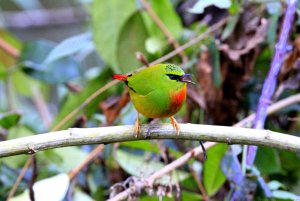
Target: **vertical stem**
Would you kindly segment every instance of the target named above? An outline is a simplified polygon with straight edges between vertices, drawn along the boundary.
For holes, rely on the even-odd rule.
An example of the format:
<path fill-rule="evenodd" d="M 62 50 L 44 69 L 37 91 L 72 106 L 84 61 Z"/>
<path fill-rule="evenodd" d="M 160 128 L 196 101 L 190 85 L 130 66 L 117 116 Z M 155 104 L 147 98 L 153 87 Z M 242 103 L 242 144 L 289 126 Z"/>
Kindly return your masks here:
<path fill-rule="evenodd" d="M 7 100 L 7 106 L 8 110 L 14 110 L 15 108 L 14 97 L 12 81 L 11 74 L 10 72 L 6 77 L 5 84 L 4 82 L 5 88 L 5 92 L 7 97 L 6 102 Z"/>
<path fill-rule="evenodd" d="M 22 169 L 20 173 L 18 178 L 13 186 L 13 187 L 9 193 L 8 197 L 6 201 L 9 201 L 13 196 L 17 189 L 17 188 L 25 174 L 31 163 L 33 159 L 33 156 L 30 156 L 26 162 L 26 163 Z"/>
<path fill-rule="evenodd" d="M 263 129 L 265 122 L 267 114 L 266 112 L 268 107 L 270 103 L 276 87 L 276 81 L 281 67 L 284 59 L 284 55 L 286 51 L 286 47 L 289 34 L 293 21 L 296 9 L 297 0 L 287 0 L 287 8 L 285 14 L 283 23 L 281 29 L 279 40 L 275 47 L 275 53 L 273 57 L 269 73 L 264 83 L 262 91 L 257 108 L 256 114 L 253 126 L 253 128 L 259 129 Z M 257 148 L 256 146 L 249 146 L 248 150 L 247 161 L 247 166 L 252 166 L 254 162 L 256 154 Z"/>
<path fill-rule="evenodd" d="M 247 159 L 246 161 L 247 157 L 247 153 L 248 145 L 243 145 L 243 150 L 242 155 L 243 153 L 242 158 L 242 172 L 244 176 L 246 173 L 246 165 L 247 167 L 246 163 Z"/>
<path fill-rule="evenodd" d="M 179 48 L 180 46 L 174 38 L 171 33 L 168 29 L 166 25 L 161 21 L 159 17 L 154 11 L 150 5 L 147 1 L 148 0 L 141 0 L 141 2 L 145 9 L 148 13 L 149 15 L 156 24 L 161 30 L 168 40 L 168 41 L 174 48 L 175 49 Z M 186 64 L 188 61 L 188 59 L 186 55 L 185 55 L 183 51 L 182 51 L 178 53 L 181 57 L 184 64 Z"/>
<path fill-rule="evenodd" d="M 45 100 L 40 90 L 41 89 L 35 88 L 33 90 L 32 88 L 33 96 L 33 101 L 35 104 L 45 126 L 48 130 L 51 125 L 52 120 L 50 111 L 49 110 Z"/>

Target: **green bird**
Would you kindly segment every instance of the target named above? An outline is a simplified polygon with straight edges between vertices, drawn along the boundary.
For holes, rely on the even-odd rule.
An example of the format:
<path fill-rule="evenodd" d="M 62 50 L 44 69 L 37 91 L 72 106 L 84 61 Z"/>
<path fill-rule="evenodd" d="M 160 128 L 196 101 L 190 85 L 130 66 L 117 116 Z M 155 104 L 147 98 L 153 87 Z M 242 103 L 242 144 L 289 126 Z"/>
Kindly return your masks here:
<path fill-rule="evenodd" d="M 180 128 L 176 120 L 173 116 L 175 114 L 179 111 L 183 104 L 186 98 L 186 93 L 187 83 L 193 83 L 191 80 L 191 74 L 185 74 L 183 70 L 178 66 L 171 64 L 159 64 L 150 66 L 136 73 L 126 75 L 114 74 L 113 78 L 124 82 L 128 86 L 129 90 L 130 97 L 134 106 L 138 112 L 137 120 L 135 125 L 136 127 L 136 138 L 140 132 L 139 113 L 140 113 L 149 118 L 171 118 L 171 123 L 176 130 L 176 134 L 179 136 Z"/>

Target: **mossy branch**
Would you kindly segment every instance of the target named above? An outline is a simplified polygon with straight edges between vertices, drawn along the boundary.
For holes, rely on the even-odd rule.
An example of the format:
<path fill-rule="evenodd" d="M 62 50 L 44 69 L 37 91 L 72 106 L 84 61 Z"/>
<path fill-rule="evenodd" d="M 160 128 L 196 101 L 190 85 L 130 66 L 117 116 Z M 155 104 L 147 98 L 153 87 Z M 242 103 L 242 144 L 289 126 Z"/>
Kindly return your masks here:
<path fill-rule="evenodd" d="M 222 142 L 230 144 L 247 144 L 258 145 L 293 151 L 300 153 L 300 138 L 298 137 L 266 130 L 262 130 L 243 128 L 219 126 L 202 125 L 194 124 L 180 124 L 180 134 L 178 137 L 173 127 L 169 124 L 158 124 L 156 125 L 143 125 L 141 128 L 141 135 L 137 138 L 135 138 L 135 133 L 134 126 L 120 126 L 91 128 L 73 128 L 56 132 L 47 133 L 16 139 L 0 142 L 0 157 L 10 156 L 20 154 L 32 154 L 43 150 L 61 147 L 90 144 L 105 144 L 117 142 L 141 140 L 146 139 L 170 139 L 193 140 L 200 140 L 218 142 Z"/>

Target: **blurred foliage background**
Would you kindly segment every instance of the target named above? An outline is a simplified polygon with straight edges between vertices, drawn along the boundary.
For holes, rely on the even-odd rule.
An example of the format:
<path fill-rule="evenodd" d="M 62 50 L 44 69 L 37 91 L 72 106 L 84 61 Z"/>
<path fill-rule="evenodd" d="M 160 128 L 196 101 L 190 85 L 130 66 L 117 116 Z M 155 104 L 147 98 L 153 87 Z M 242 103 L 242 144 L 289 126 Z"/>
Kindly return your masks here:
<path fill-rule="evenodd" d="M 124 86 L 120 84 L 114 85 L 100 95 L 66 123 L 57 128 L 60 122 L 97 90 L 110 82 L 112 73 L 130 73 L 143 65 L 136 57 L 136 52 L 141 52 L 148 61 L 153 61 L 174 50 L 174 41 L 181 45 L 202 34 L 221 20 L 227 19 L 225 26 L 166 62 L 172 63 L 182 66 L 185 71 L 193 74 L 197 85 L 189 86 L 187 102 L 175 118 L 180 122 L 221 125 L 232 125 L 255 111 L 263 82 L 268 72 L 286 5 L 286 1 L 192 0 L 149 0 L 150 9 L 158 16 L 158 21 L 166 27 L 168 34 L 159 27 L 145 6 L 145 1 L 135 0 L 68 0 L 62 1 L 54 0 L 0 1 L 0 140 L 7 140 L 70 127 L 91 127 L 130 124 L 135 124 L 136 113 L 126 94 Z M 109 197 L 110 189 L 115 183 L 124 181 L 131 176 L 146 177 L 185 153 L 193 147 L 198 146 L 197 142 L 163 140 L 128 142 L 100 147 L 89 145 L 56 149 L 39 152 L 33 157 L 22 155 L 0 159 L 0 200 L 6 200 L 26 161 L 30 160 L 31 164 L 20 183 L 12 200 L 29 200 L 33 183 L 37 181 L 46 181 L 38 184 L 34 191 L 37 200 L 97 200 L 104 200 Z M 158 181 L 153 188 L 153 196 L 144 192 L 139 196 L 139 200 L 181 200 L 220 200 L 229 199 L 232 187 L 222 170 L 230 169 L 228 149 L 241 159 L 242 149 L 240 145 L 231 146 L 220 144 L 208 150 L 208 160 L 204 162 L 201 156 Z M 280 150 L 260 147 L 255 163 L 256 175 L 249 176 L 255 185 L 254 191 L 248 194 L 241 195 L 241 199 L 266 200 L 263 191 L 256 180 L 264 178 L 272 192 L 274 200 L 295 200 L 300 194 L 300 154 Z M 290 36 L 289 44 L 280 76 L 274 102 L 299 92 L 300 81 L 299 54 L 299 22 L 297 13 Z M 300 127 L 299 118 L 300 104 L 289 107 L 269 117 L 266 124 L 267 129 L 299 136 Z M 88 159 L 90 152 L 97 147 L 98 149 L 93 160 Z M 151 121 L 142 116 L 143 124 Z M 73 173 L 79 166 L 81 171 Z M 296 13 L 300 12 L 300 3 Z M 239 188 L 250 188 L 245 185 Z M 88 164 L 81 167 L 87 160 Z"/>

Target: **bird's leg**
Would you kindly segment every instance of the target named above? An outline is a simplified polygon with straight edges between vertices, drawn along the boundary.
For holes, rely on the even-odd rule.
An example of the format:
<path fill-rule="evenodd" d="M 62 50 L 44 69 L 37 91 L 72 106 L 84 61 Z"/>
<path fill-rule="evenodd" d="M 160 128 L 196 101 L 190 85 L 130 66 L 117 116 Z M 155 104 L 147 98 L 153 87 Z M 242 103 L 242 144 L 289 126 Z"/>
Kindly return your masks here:
<path fill-rule="evenodd" d="M 204 160 L 207 160 L 208 157 L 207 156 L 206 150 L 203 144 L 203 142 L 201 139 L 199 142 L 202 149 Z"/>
<path fill-rule="evenodd" d="M 178 124 L 176 120 L 172 115 L 170 118 L 172 126 L 174 127 L 176 131 L 176 135 L 179 136 L 180 130 L 179 124 Z"/>
<path fill-rule="evenodd" d="M 135 125 L 135 137 L 137 138 L 139 136 L 141 128 L 140 128 L 139 113 L 137 113 L 137 119 Z"/>

